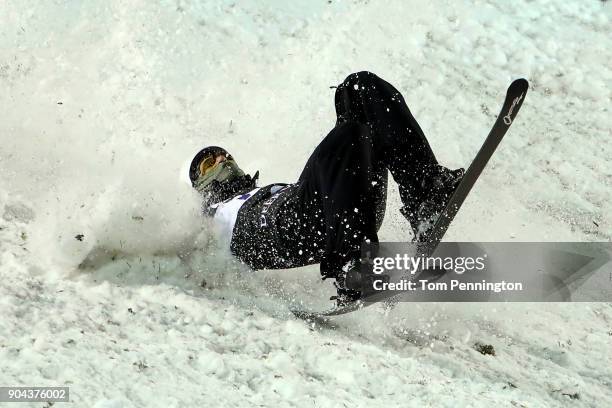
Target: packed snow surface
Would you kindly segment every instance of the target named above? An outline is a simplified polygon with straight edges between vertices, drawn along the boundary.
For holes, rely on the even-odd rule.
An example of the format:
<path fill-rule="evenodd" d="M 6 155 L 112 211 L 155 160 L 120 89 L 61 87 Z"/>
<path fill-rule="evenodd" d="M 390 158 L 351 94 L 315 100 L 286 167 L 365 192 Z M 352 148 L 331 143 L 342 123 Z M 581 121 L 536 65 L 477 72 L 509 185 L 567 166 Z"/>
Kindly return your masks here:
<path fill-rule="evenodd" d="M 0 385 L 70 386 L 72 406 L 104 408 L 226 406 L 384 407 L 395 406 L 473 406 L 477 407 L 612 406 L 612 308 L 610 303 L 542 304 L 402 304 L 388 312 L 377 306 L 315 326 L 296 319 L 287 311 L 292 298 L 322 307 L 333 290 L 330 282 L 320 282 L 317 267 L 252 273 L 234 261 L 218 239 L 214 227 L 200 217 L 198 196 L 178 176 L 186 161 L 203 145 L 222 144 L 246 171 L 261 171 L 261 184 L 295 181 L 309 154 L 334 124 L 333 88 L 352 72 L 369 69 L 400 89 L 442 163 L 451 168 L 468 165 L 491 127 L 511 79 L 526 77 L 532 85 L 518 118 L 448 232 L 448 241 L 610 241 L 612 237 L 612 150 L 610 101 L 612 85 L 612 11 L 610 2 L 596 0 L 326 1 L 265 2 L 108 0 L 68 1 L 5 0 L 0 5 L 0 306 Z M 399 200 L 392 184 L 381 240 L 410 240 L 409 227 L 398 211 Z M 495 355 L 480 354 L 477 344 L 494 346 Z"/>

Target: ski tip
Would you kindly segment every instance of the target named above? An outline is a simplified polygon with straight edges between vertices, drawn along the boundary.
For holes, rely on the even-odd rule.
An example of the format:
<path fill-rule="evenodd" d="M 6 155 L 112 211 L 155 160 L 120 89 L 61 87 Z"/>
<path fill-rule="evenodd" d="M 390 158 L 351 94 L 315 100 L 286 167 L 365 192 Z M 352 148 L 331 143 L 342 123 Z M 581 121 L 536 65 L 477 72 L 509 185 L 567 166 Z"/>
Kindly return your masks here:
<path fill-rule="evenodd" d="M 526 91 L 527 90 L 529 86 L 529 82 L 524 78 L 519 78 L 515 80 L 514 80 L 510 86 L 510 88 L 521 88 L 525 90 Z"/>
<path fill-rule="evenodd" d="M 307 322 L 317 322 L 315 323 L 325 322 L 330 319 L 325 315 L 325 312 L 318 312 L 296 309 L 291 309 L 291 313 L 297 318 L 303 320 Z"/>

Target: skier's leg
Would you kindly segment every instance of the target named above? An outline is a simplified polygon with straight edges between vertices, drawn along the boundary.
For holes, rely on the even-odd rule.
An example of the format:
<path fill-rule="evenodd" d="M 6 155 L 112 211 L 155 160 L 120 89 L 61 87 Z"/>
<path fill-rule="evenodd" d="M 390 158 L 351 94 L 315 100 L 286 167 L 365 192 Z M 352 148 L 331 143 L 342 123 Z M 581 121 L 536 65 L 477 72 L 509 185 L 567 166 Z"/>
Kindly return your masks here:
<path fill-rule="evenodd" d="M 436 166 L 438 162 L 423 132 L 411 113 L 400 92 L 390 84 L 372 73 L 365 71 L 349 75 L 338 87 L 335 96 L 337 119 L 339 123 L 350 120 L 364 124 L 370 128 L 375 155 L 383 162 L 393 175 L 395 181 L 400 185 L 400 189 L 417 196 L 423 193 L 421 186 L 425 173 Z"/>
<path fill-rule="evenodd" d="M 414 230 L 421 228 L 418 224 L 422 221 L 421 208 L 425 201 L 434 201 L 437 208 L 453 190 L 463 171 L 453 172 L 439 165 L 422 130 L 412 115 L 399 91 L 390 84 L 374 74 L 365 71 L 349 75 L 336 91 L 335 100 L 338 124 L 349 120 L 361 123 L 369 128 L 373 146 L 374 160 L 382 162 L 389 169 L 398 185 L 401 198 L 404 205 L 402 212 L 410 221 Z"/>
<path fill-rule="evenodd" d="M 382 202 L 384 208 L 384 197 L 377 196 L 381 190 L 380 185 L 386 185 L 386 168 L 382 173 L 373 160 L 371 140 L 367 127 L 354 122 L 345 122 L 337 126 L 328 134 L 311 155 L 299 179 L 300 191 L 304 214 L 308 214 L 309 219 L 323 229 L 324 238 L 323 245 L 324 254 L 321 263 L 321 272 L 324 277 L 337 277 L 345 263 L 359 258 L 360 246 L 365 239 L 378 243 L 376 204 Z"/>

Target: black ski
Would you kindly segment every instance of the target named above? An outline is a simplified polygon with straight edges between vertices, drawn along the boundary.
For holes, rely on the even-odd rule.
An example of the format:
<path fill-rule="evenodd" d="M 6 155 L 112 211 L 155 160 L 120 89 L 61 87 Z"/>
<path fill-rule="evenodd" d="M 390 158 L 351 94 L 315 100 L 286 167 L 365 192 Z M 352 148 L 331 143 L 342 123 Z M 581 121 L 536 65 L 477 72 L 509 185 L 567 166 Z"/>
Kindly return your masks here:
<path fill-rule="evenodd" d="M 517 115 L 528 89 L 528 81 L 524 79 L 517 79 L 509 86 L 503 106 L 498 117 L 485 141 L 466 172 L 462 180 L 434 225 L 430 240 L 419 245 L 419 253 L 428 256 L 434 252 L 473 186 Z M 335 306 L 327 310 L 317 312 L 293 309 L 292 311 L 297 317 L 309 320 L 325 319 L 327 317 L 343 314 L 360 309 L 381 301 L 388 301 L 392 298 L 397 298 L 398 292 L 381 291 L 377 292 L 350 304 L 340 307 Z M 424 279 L 427 271 L 423 271 L 411 279 L 418 280 Z"/>

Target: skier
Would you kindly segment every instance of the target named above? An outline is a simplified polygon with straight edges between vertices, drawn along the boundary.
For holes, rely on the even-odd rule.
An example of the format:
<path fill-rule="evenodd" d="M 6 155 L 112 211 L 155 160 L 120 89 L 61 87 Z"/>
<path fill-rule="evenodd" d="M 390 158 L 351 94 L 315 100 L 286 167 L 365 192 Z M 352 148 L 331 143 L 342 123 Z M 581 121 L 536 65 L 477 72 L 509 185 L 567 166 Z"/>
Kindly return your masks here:
<path fill-rule="evenodd" d="M 290 184 L 273 184 L 263 187 L 256 187 L 258 172 L 252 177 L 241 170 L 232 156 L 223 148 L 215 146 L 206 147 L 193 158 L 189 171 L 192 186 L 202 195 L 204 212 L 218 221 L 231 235 L 230 250 L 243 262 L 254 269 L 290 268 L 319 263 L 323 279 L 334 278 L 338 296 L 333 297 L 339 306 L 360 298 L 361 293 L 346 286 L 345 279 L 348 270 L 358 263 L 362 241 L 378 242 L 377 232 L 381 225 L 385 211 L 388 170 L 397 184 L 403 206 L 400 210 L 412 227 L 415 241 L 425 242 L 435 220 L 465 174 L 463 169 L 451 170 L 439 165 L 421 129 L 409 110 L 401 94 L 390 84 L 372 73 L 363 71 L 349 75 L 335 91 L 336 125 L 312 153 L 296 183 Z"/>

